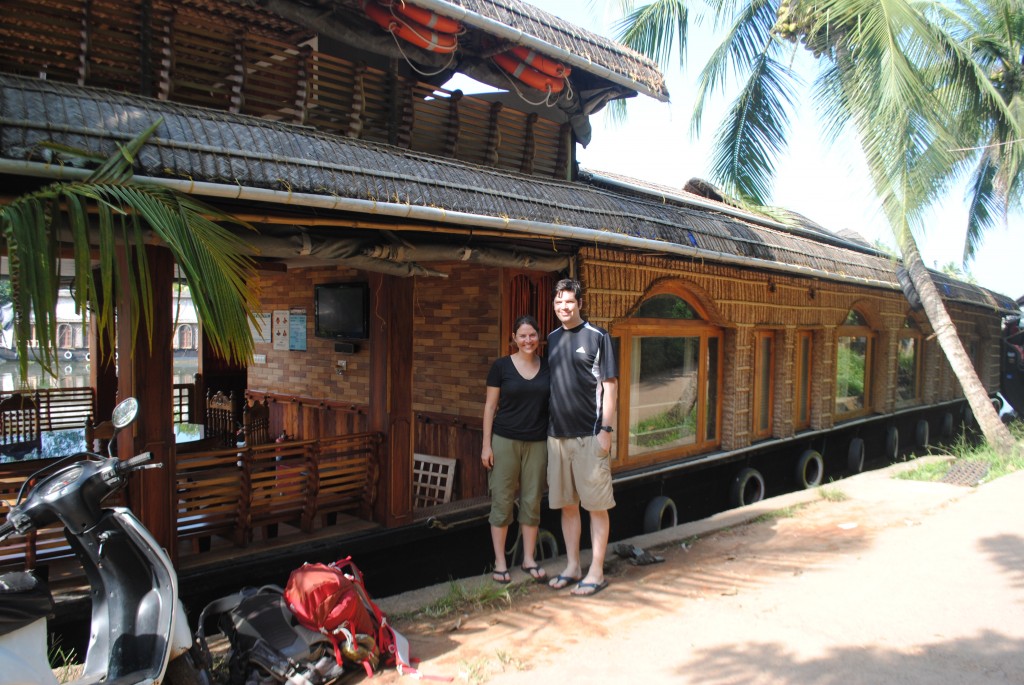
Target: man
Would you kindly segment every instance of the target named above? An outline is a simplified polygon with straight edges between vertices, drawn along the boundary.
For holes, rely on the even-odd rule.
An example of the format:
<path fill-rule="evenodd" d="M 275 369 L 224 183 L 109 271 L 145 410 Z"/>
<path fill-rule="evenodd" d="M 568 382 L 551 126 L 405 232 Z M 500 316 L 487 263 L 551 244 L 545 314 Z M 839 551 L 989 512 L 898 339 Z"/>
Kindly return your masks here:
<path fill-rule="evenodd" d="M 579 596 L 592 596 L 606 587 L 603 569 L 610 529 L 609 511 L 614 505 L 609 454 L 611 448 L 617 384 L 617 367 L 611 339 L 607 332 L 583 320 L 580 313 L 582 289 L 576 280 L 564 279 L 555 284 L 554 311 L 562 326 L 549 334 L 547 352 L 551 378 L 548 442 L 548 471 L 549 503 L 552 509 L 561 509 L 562 530 L 566 548 L 567 562 L 565 569 L 548 584 L 558 590 L 575 583 L 572 594 Z M 581 505 L 590 515 L 592 561 L 586 576 L 582 576 L 580 557 Z"/>

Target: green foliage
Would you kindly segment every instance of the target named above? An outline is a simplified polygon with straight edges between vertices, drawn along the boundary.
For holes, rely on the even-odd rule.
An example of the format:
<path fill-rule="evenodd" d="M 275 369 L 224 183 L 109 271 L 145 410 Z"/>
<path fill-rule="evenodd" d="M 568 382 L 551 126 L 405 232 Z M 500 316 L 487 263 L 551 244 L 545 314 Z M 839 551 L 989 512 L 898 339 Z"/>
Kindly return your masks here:
<path fill-rule="evenodd" d="M 1010 432 L 1016 445 L 1016 449 L 1007 454 L 1002 453 L 987 443 L 976 444 L 962 433 L 948 451 L 952 458 L 943 460 L 921 463 L 911 470 L 897 474 L 895 478 L 924 481 L 939 481 L 943 479 L 955 463 L 959 461 L 969 462 L 980 461 L 987 463 L 989 470 L 981 482 L 990 482 L 1004 476 L 1024 469 L 1024 422 L 1017 421 L 1009 426 Z"/>
<path fill-rule="evenodd" d="M 193 302 L 211 345 L 230 361 L 242 362 L 250 358 L 253 346 L 249 325 L 258 301 L 250 285 L 255 280 L 254 265 L 244 241 L 214 221 L 245 225 L 189 196 L 132 179 L 132 164 L 140 149 L 160 124 L 159 120 L 104 161 L 82 182 L 57 182 L 20 197 L 0 209 L 0 230 L 9 255 L 11 298 L 14 304 L 16 342 L 24 378 L 29 359 L 27 344 L 34 336 L 39 342 L 38 361 L 51 375 L 55 375 L 57 295 L 62 276 L 60 266 L 61 249 L 67 242 L 72 245 L 74 264 L 72 293 L 84 319 L 87 309 L 99 328 L 113 333 L 116 284 L 126 284 L 131 297 L 133 341 L 141 326 L 153 331 L 154 303 L 146 247 L 154 242 L 169 249 L 193 295 Z M 89 152 L 51 146 L 62 152 L 98 162 Z M 99 275 L 93 274 L 94 251 Z M 126 249 L 130 257 L 120 259 Z"/>
<path fill-rule="evenodd" d="M 635 444 L 642 447 L 655 447 L 676 442 L 682 439 L 692 437 L 696 434 L 697 414 L 697 406 L 693 405 L 685 414 L 681 404 L 677 404 L 670 410 L 636 423 L 630 430 L 631 434 L 635 436 Z"/>
<path fill-rule="evenodd" d="M 533 582 L 531 578 L 529 582 L 509 585 L 499 585 L 495 583 L 487 582 L 471 587 L 454 580 L 450 581 L 447 593 L 430 604 L 424 607 L 418 612 L 430 618 L 443 618 L 453 614 L 470 610 L 477 610 L 503 604 L 507 605 L 511 604 L 513 597 L 525 592 L 525 586 Z"/>
<path fill-rule="evenodd" d="M 833 487 L 822 487 L 818 489 L 819 496 L 823 499 L 830 502 L 841 502 L 850 498 L 845 492 Z"/>

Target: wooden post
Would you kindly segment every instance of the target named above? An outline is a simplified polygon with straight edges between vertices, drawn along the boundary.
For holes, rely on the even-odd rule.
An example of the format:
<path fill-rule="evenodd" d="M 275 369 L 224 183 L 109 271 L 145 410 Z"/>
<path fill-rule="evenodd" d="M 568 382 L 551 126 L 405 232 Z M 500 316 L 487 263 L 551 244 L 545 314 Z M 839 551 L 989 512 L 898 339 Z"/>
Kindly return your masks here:
<path fill-rule="evenodd" d="M 379 466 L 378 491 L 374 507 L 375 518 L 390 527 L 412 521 L 412 467 L 415 432 L 415 418 L 412 406 L 413 308 L 415 284 L 413 279 L 370 274 L 371 302 L 370 361 L 370 402 L 368 422 L 370 430 L 383 432 L 385 441 L 380 450 L 382 462 Z"/>
<path fill-rule="evenodd" d="M 152 464 L 161 464 L 162 468 L 136 472 L 129 484 L 129 505 L 175 562 L 177 557 L 175 509 L 173 495 L 176 470 L 176 458 L 172 418 L 173 352 L 172 347 L 173 325 L 172 291 L 174 264 L 171 254 L 166 248 L 147 246 L 146 252 L 152 283 L 154 321 L 150 332 L 144 320 L 139 320 L 138 335 L 133 339 L 131 322 L 142 315 L 132 308 L 130 294 L 124 284 L 119 294 L 118 311 L 118 337 L 120 345 L 118 363 L 118 389 L 121 400 L 132 395 L 139 401 L 139 416 L 134 426 L 118 435 L 118 455 L 123 459 L 145 451 L 152 453 Z"/>

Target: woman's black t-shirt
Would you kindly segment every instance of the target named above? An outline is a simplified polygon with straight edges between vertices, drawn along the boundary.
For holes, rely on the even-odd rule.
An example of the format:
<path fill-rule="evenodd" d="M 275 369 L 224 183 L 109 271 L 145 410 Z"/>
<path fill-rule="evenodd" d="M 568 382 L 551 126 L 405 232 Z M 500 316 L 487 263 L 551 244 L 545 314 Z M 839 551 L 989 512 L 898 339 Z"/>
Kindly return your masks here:
<path fill-rule="evenodd" d="M 532 379 L 525 379 L 519 373 L 509 355 L 495 360 L 487 376 L 487 386 L 500 388 L 498 406 L 493 423 L 492 432 L 507 439 L 529 441 L 546 441 L 549 418 L 548 408 L 549 404 L 550 372 L 546 358 L 540 357 L 540 369 Z"/>

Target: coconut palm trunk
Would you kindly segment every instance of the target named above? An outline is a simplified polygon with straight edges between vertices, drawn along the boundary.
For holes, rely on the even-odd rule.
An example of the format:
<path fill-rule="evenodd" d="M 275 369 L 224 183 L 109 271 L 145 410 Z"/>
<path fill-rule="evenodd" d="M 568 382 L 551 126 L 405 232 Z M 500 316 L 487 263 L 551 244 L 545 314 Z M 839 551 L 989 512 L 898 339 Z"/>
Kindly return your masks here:
<path fill-rule="evenodd" d="M 1014 449 L 1015 443 L 1008 429 L 1001 421 L 968 355 L 930 274 L 922 260 L 914 237 L 908 230 L 902 237 L 900 244 L 904 265 L 910 276 L 939 344 L 960 384 L 966 398 L 986 440 L 999 454 L 1008 454 Z"/>

